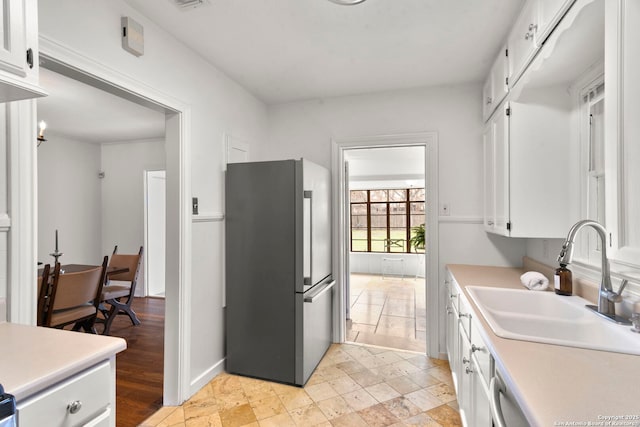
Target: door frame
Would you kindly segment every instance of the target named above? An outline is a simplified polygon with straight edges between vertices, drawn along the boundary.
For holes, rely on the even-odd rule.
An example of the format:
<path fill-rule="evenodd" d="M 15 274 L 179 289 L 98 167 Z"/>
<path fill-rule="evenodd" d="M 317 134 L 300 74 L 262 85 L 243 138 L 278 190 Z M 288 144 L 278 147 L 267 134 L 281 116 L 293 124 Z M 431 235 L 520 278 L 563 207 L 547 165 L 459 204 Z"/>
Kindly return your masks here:
<path fill-rule="evenodd" d="M 180 405 L 190 394 L 189 363 L 191 328 L 189 312 L 191 293 L 191 236 L 191 109 L 189 105 L 144 82 L 134 79 L 107 65 L 94 60 L 45 36 L 39 35 L 40 60 L 46 62 L 46 67 L 134 102 L 165 113 L 166 121 L 165 139 L 166 143 L 167 199 L 166 258 L 166 288 L 163 405 Z M 32 277 L 35 284 L 35 249 L 37 245 L 37 234 L 35 226 L 37 222 L 37 159 L 34 143 L 29 156 L 22 157 L 16 172 L 20 176 L 14 182 L 23 182 L 30 187 L 31 192 L 22 192 L 11 187 L 12 194 L 31 194 L 29 206 L 16 206 L 16 215 L 24 219 L 17 231 L 26 237 L 11 243 L 12 277 Z M 35 324 L 35 291 L 19 292 L 20 281 L 12 279 L 9 291 L 14 295 L 10 302 L 12 307 L 18 307 L 17 313 L 13 313 L 10 321 L 22 323 Z M 19 123 L 19 130 L 29 136 L 35 135 L 36 100 L 18 104 L 25 110 Z M 35 140 L 30 138 L 21 138 L 22 142 Z"/>
<path fill-rule="evenodd" d="M 438 132 L 417 133 L 368 136 L 363 137 L 337 138 L 332 140 L 333 198 L 333 269 L 337 284 L 337 290 L 334 294 L 333 332 L 333 341 L 343 343 L 346 338 L 346 305 L 345 284 L 349 279 L 346 258 L 349 252 L 344 237 L 348 231 L 345 217 L 348 206 L 345 193 L 346 178 L 343 165 L 345 150 L 371 148 L 425 146 L 425 212 L 426 238 L 430 249 L 425 252 L 425 265 L 427 321 L 427 356 L 436 358 L 440 357 L 439 346 L 439 303 L 438 280 L 439 276 L 438 235 Z"/>

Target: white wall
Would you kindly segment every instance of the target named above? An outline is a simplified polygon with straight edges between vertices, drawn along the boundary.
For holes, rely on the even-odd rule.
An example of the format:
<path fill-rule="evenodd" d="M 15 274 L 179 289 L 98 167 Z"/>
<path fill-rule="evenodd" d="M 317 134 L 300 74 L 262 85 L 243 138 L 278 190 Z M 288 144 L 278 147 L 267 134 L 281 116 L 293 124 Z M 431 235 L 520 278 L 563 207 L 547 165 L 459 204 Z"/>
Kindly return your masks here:
<path fill-rule="evenodd" d="M 366 253 L 350 252 L 349 265 L 351 273 L 361 273 L 365 274 L 402 276 L 410 278 L 416 277 L 425 277 L 425 262 L 424 255 L 399 253 L 387 254 L 389 253 Z M 396 260 L 396 261 L 384 261 L 385 258 Z"/>
<path fill-rule="evenodd" d="M 509 266 L 519 266 L 525 251 L 525 241 L 489 235 L 484 231 L 482 223 L 482 149 L 481 86 L 473 84 L 466 85 L 424 88 L 300 102 L 269 107 L 269 143 L 259 146 L 255 156 L 265 160 L 304 157 L 330 168 L 331 140 L 350 137 L 433 131 L 438 132 L 439 158 L 439 198 L 450 205 L 450 216 L 440 218 L 439 239 L 440 278 L 446 263 L 461 263 Z M 444 314 L 443 303 L 439 305 L 441 335 L 440 352 L 444 352 Z"/>
<path fill-rule="evenodd" d="M 102 181 L 102 202 L 103 210 L 102 233 L 103 237 L 102 250 L 105 254 L 110 254 L 116 244 L 119 248 L 119 252 L 126 253 L 137 253 L 144 240 L 144 170 L 163 170 L 165 166 L 165 145 L 164 140 L 146 140 L 140 141 L 101 144 L 102 161 L 101 170 L 106 174 Z"/>
<path fill-rule="evenodd" d="M 100 167 L 100 146 L 48 133 L 46 142 L 43 142 L 37 150 L 38 162 L 38 261 L 48 264 L 53 264 L 54 260 L 50 255 L 55 250 L 55 229 L 59 234 L 59 250 L 64 254 L 60 259 L 60 263 L 93 264 L 100 264 L 103 256 L 101 237 L 102 212 L 101 207 L 101 186 L 98 174 Z"/>
<path fill-rule="evenodd" d="M 187 131 L 191 141 L 191 163 L 192 193 L 199 198 L 201 214 L 222 212 L 222 185 L 223 133 L 228 132 L 245 141 L 263 141 L 266 137 L 266 107 L 243 88 L 191 51 L 121 0 L 93 0 L 87 1 L 61 0 L 51 1 L 39 0 L 40 34 L 47 39 L 77 51 L 80 55 L 119 72 L 191 107 L 191 120 Z M 215 371 L 224 357 L 224 320 L 221 298 L 223 285 L 220 247 L 222 227 L 221 222 L 201 222 L 193 226 L 190 322 L 191 334 L 185 339 L 194 346 L 188 350 L 187 371 L 189 375 L 190 393 L 194 393 Z M 121 49 L 119 26 L 121 16 L 130 16 L 144 25 L 145 43 L 145 55 L 138 58 Z"/>
<path fill-rule="evenodd" d="M 106 174 L 102 181 L 102 197 L 101 201 L 103 214 L 102 225 L 102 253 L 108 256 L 112 253 L 114 246 L 118 244 L 118 253 L 135 254 L 144 243 L 144 171 L 149 170 L 165 170 L 165 145 L 164 140 L 143 140 L 101 144 L 101 151 L 102 157 L 101 170 Z M 144 274 L 140 273 L 135 295 L 144 295 Z"/>

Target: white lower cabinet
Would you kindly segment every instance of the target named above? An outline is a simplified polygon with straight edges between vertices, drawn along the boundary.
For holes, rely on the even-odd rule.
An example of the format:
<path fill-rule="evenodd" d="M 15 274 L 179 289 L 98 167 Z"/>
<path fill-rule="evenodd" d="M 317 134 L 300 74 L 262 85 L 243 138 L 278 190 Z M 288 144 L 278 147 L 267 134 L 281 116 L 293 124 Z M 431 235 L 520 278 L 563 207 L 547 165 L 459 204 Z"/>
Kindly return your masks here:
<path fill-rule="evenodd" d="M 458 316 L 457 301 L 458 295 L 453 280 L 447 272 L 446 287 L 447 290 L 446 295 L 447 300 L 446 309 L 447 313 L 446 326 L 446 339 L 448 358 L 455 388 L 458 390 L 458 385 L 459 363 L 458 359 L 459 349 Z"/>
<path fill-rule="evenodd" d="M 113 426 L 115 422 L 115 378 L 114 361 L 108 360 L 96 365 L 19 402 L 17 406 L 17 413 L 18 425 L 22 427 L 49 426 L 69 427 L 78 426 Z"/>
<path fill-rule="evenodd" d="M 491 427 L 492 423 L 489 400 L 489 389 L 488 385 L 492 370 L 492 358 L 480 334 L 479 329 L 464 295 L 455 281 L 447 271 L 447 297 L 456 304 L 449 302 L 447 308 L 447 349 L 458 400 L 462 422 L 464 426 L 475 427 Z"/>

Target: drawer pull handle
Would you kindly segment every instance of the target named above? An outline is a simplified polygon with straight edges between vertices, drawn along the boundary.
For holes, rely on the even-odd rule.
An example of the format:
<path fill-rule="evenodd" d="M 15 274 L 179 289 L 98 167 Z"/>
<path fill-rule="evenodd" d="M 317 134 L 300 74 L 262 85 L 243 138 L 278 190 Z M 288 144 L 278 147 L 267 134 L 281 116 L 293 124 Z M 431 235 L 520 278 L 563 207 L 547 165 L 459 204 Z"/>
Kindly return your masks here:
<path fill-rule="evenodd" d="M 491 378 L 489 387 L 490 391 L 490 409 L 494 423 L 495 427 L 506 427 L 506 423 L 503 415 L 500 400 L 500 394 L 505 392 L 503 389 L 503 385 L 500 378 L 497 375 Z"/>
<path fill-rule="evenodd" d="M 481 351 L 485 350 L 484 349 L 483 347 L 479 347 L 474 344 L 472 344 L 471 349 L 472 352 Z"/>
<path fill-rule="evenodd" d="M 464 364 L 468 364 L 470 361 L 470 359 L 468 359 L 465 357 L 463 357 L 462 362 Z"/>
<path fill-rule="evenodd" d="M 78 400 L 76 400 L 67 405 L 67 409 L 70 414 L 75 414 L 79 412 L 81 410 L 82 406 L 82 402 Z"/>
<path fill-rule="evenodd" d="M 467 366 L 465 369 L 466 374 L 470 374 L 474 372 L 471 368 Z"/>

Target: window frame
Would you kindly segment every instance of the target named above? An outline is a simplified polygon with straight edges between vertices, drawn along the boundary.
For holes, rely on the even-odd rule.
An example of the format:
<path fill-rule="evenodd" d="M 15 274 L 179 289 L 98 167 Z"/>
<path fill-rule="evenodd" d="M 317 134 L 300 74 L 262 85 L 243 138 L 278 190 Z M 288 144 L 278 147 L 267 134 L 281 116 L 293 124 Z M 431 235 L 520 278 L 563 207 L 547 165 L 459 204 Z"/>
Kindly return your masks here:
<path fill-rule="evenodd" d="M 580 168 L 581 192 L 581 217 L 598 221 L 607 227 L 607 217 L 605 211 L 607 200 L 606 190 L 603 185 L 604 194 L 600 194 L 597 187 L 599 178 L 606 183 L 607 178 L 605 173 L 606 169 L 604 165 L 606 156 L 604 140 L 600 141 L 603 150 L 599 153 L 594 150 L 592 110 L 600 103 L 605 101 L 607 93 L 604 83 L 604 74 L 599 74 L 581 89 L 578 94 L 579 99 L 580 129 L 581 164 Z M 587 238 L 581 238 L 576 253 L 576 260 L 586 265 L 593 266 L 599 266 L 601 261 L 600 239 L 594 230 L 589 229 L 585 231 Z M 598 163 L 594 157 L 596 154 L 600 155 L 600 167 L 594 170 L 594 163 Z M 601 120 L 600 125 L 604 125 L 604 111 Z M 603 108 L 605 104 L 600 104 Z"/>
<path fill-rule="evenodd" d="M 355 253 L 382 253 L 397 254 L 424 253 L 424 248 L 418 252 L 412 252 L 412 247 L 409 242 L 413 234 L 412 229 L 418 226 L 411 226 L 411 219 L 412 215 L 411 206 L 416 203 L 422 203 L 423 208 L 420 214 L 424 216 L 426 209 L 426 187 L 418 188 L 399 188 L 377 189 L 364 189 L 350 190 L 349 197 L 350 240 L 349 245 L 350 252 Z M 372 215 L 372 205 L 385 205 L 386 225 L 386 237 L 383 251 L 373 250 L 372 230 L 383 227 L 373 227 L 372 216 L 379 216 L 377 215 Z M 354 250 L 354 205 L 366 205 L 366 250 Z M 404 215 L 405 219 L 403 242 L 404 246 L 403 251 L 392 251 L 391 240 L 401 240 L 391 238 L 392 230 L 400 229 L 402 227 L 392 227 L 391 220 L 393 216 L 399 216 Z M 372 201 L 371 193 L 378 191 L 386 191 L 386 201 Z M 404 200 L 399 201 L 395 200 L 391 200 L 390 191 L 404 191 Z M 366 192 L 366 201 L 353 201 L 352 192 Z M 404 204 L 404 214 L 393 214 L 391 206 L 395 204 Z M 420 199 L 411 199 L 411 195 L 413 190 L 422 190 L 423 197 Z M 362 230 L 361 224 L 357 229 Z M 355 239 L 359 241 L 363 241 L 363 239 Z"/>

